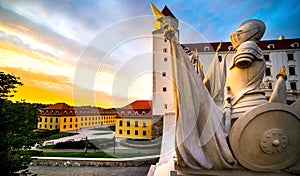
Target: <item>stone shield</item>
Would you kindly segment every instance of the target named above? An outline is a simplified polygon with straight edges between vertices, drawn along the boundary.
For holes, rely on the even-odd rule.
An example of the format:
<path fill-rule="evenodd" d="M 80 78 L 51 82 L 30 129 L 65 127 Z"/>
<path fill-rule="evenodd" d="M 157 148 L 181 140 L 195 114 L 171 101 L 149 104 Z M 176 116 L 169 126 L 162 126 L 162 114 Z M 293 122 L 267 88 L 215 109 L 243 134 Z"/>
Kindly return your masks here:
<path fill-rule="evenodd" d="M 296 162 L 300 154 L 300 112 L 287 105 L 278 103 L 267 103 L 251 110 L 234 122 L 229 137 L 230 145 L 234 155 L 240 164 L 246 168 L 255 171 L 277 171 L 286 168 Z"/>

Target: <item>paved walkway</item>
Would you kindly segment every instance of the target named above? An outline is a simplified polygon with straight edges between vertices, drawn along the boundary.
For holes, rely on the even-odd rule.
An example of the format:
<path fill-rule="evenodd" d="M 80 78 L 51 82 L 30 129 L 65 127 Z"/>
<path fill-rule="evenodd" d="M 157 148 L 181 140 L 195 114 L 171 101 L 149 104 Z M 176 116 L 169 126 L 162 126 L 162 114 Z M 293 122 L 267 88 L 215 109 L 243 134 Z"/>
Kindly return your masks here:
<path fill-rule="evenodd" d="M 115 136 L 115 132 L 111 132 L 111 133 L 112 134 L 105 134 L 111 131 L 107 131 L 102 131 L 94 127 L 89 127 L 91 128 L 86 128 L 75 131 L 66 131 L 70 133 L 75 133 L 77 132 L 78 134 L 71 136 L 45 141 L 43 145 L 48 144 L 52 145 L 61 142 L 72 141 L 76 141 L 85 140 L 86 136 L 89 139 L 107 138 L 111 139 Z M 159 147 L 143 149 L 131 148 L 120 145 L 120 142 L 123 138 L 116 137 L 116 143 L 114 147 L 110 147 L 103 150 L 104 152 L 111 153 L 115 152 L 118 153 L 142 153 L 149 154 L 147 153 L 154 154 L 158 154 L 160 153 L 160 149 Z M 79 150 L 73 149 L 43 149 L 43 151 L 52 152 L 61 152 L 59 151 L 68 152 L 66 151 L 75 152 L 79 152 L 84 150 L 82 149 L 83 150 L 77 149 Z M 94 150 L 88 150 L 88 152 L 94 152 Z M 97 153 L 100 150 L 96 150 Z M 103 135 L 100 133 L 104 133 Z"/>
<path fill-rule="evenodd" d="M 130 167 L 66 167 L 46 166 L 29 166 L 29 171 L 34 174 L 36 174 L 39 176 L 91 176 L 146 176 L 150 167 L 151 166 Z"/>

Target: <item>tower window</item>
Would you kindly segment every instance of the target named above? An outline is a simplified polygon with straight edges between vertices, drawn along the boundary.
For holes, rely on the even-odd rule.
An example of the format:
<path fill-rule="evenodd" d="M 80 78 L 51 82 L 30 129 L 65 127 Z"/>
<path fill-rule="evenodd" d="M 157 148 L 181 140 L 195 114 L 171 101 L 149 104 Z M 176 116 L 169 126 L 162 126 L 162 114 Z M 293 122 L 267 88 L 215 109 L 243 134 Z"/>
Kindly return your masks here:
<path fill-rule="evenodd" d="M 266 68 L 265 72 L 266 76 L 271 76 L 271 69 L 270 68 Z"/>
<path fill-rule="evenodd" d="M 166 72 L 162 72 L 162 76 L 165 77 L 166 77 Z"/>
<path fill-rule="evenodd" d="M 164 108 L 167 109 L 167 104 L 164 104 Z"/>
<path fill-rule="evenodd" d="M 292 60 L 294 60 L 294 56 L 291 52 L 290 54 L 287 54 L 287 57 L 289 61 Z"/>
<path fill-rule="evenodd" d="M 163 87 L 163 92 L 166 92 L 167 91 L 167 87 Z"/>
<path fill-rule="evenodd" d="M 292 90 L 297 90 L 296 82 L 290 82 L 291 91 Z"/>
<path fill-rule="evenodd" d="M 168 60 L 168 58 L 166 56 L 164 59 L 164 62 L 167 62 Z"/>
<path fill-rule="evenodd" d="M 269 55 L 264 55 L 265 62 L 266 61 L 270 61 Z"/>
<path fill-rule="evenodd" d="M 295 72 L 295 67 L 289 67 L 289 74 L 292 75 L 296 75 Z"/>
<path fill-rule="evenodd" d="M 167 48 L 164 48 L 163 51 L 165 53 L 167 53 Z"/>

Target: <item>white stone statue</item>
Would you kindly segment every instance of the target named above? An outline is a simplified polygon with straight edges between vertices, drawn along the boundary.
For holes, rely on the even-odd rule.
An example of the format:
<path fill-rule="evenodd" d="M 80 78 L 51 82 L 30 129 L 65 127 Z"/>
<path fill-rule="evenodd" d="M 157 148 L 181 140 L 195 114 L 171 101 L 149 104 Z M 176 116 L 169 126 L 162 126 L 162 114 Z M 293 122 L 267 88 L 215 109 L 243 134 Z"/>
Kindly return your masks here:
<path fill-rule="evenodd" d="M 261 49 L 259 48 L 258 43 L 262 37 L 265 31 L 265 24 L 259 20 L 250 20 L 243 22 L 236 31 L 230 35 L 231 42 L 236 51 L 231 66 L 227 72 L 226 85 L 226 89 L 224 95 L 224 106 L 223 113 L 218 107 L 190 61 L 189 56 L 185 54 L 175 35 L 176 31 L 171 27 L 164 23 L 164 16 L 155 8 L 153 9 L 158 15 L 157 20 L 161 22 L 164 30 L 165 38 L 170 41 L 170 45 L 172 60 L 173 77 L 175 84 L 175 96 L 174 100 L 176 116 L 175 138 L 176 162 L 176 169 L 181 170 L 189 170 L 200 171 L 204 169 L 234 169 L 242 166 L 248 169 L 256 171 L 277 171 L 289 168 L 291 172 L 299 172 L 300 168 L 299 160 L 300 150 L 299 151 L 300 140 L 298 136 L 300 132 L 300 112 L 293 107 L 299 107 L 300 101 L 294 105 L 290 106 L 280 103 L 269 103 L 260 89 L 266 66 Z"/>
<path fill-rule="evenodd" d="M 272 159 L 278 157 L 272 154 L 282 154 L 289 153 L 287 146 L 287 136 L 285 127 L 275 126 L 279 123 L 270 124 L 265 121 L 257 131 L 261 130 L 260 135 L 254 133 L 256 129 L 252 127 L 253 132 L 246 133 L 242 130 L 248 131 L 247 123 L 259 123 L 259 120 L 276 116 L 278 121 L 284 121 L 283 116 L 287 116 L 287 121 L 292 124 L 295 119 L 299 121 L 299 113 L 290 108 L 282 104 L 281 105 L 269 103 L 260 88 L 266 66 L 261 49 L 259 48 L 258 43 L 265 31 L 265 26 L 263 22 L 259 20 L 249 20 L 241 24 L 237 31 L 230 35 L 231 41 L 233 46 L 236 50 L 232 63 L 227 73 L 224 109 L 223 113 L 216 105 L 202 81 L 196 73 L 192 65 L 172 32 L 165 32 L 167 39 L 170 39 L 171 51 L 173 58 L 173 69 L 175 76 L 177 94 L 175 99 L 176 117 L 175 143 L 177 158 L 177 166 L 180 168 L 189 168 L 194 170 L 211 169 L 233 169 L 242 165 L 247 168 L 258 171 L 271 171 L 283 169 L 295 162 L 295 157 L 289 156 L 293 158 L 286 162 L 287 157 L 281 157 L 285 160 Z M 247 138 L 252 138 L 256 138 L 249 150 L 249 156 L 243 154 L 247 149 L 240 151 L 240 148 L 251 146 Z M 298 134 L 297 122 L 291 134 Z M 262 161 L 254 157 L 258 153 L 262 155 Z M 299 143 L 298 139 L 290 135 L 291 139 Z M 269 138 L 270 133 L 276 136 L 273 138 Z M 283 111 L 277 108 L 289 109 L 287 111 Z M 250 158 L 248 162 L 245 156 Z M 243 138 L 241 143 L 239 137 Z M 265 162 L 268 167 L 263 166 Z M 248 119 L 256 119 L 251 121 Z M 232 133 L 232 126 L 234 129 Z"/>

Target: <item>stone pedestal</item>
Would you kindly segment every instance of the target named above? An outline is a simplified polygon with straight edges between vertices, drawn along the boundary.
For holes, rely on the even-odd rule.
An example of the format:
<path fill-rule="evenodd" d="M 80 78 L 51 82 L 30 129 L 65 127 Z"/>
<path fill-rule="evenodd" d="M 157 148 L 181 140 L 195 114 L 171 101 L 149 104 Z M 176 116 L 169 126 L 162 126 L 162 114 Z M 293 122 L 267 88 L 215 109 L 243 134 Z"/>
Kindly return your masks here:
<path fill-rule="evenodd" d="M 152 165 L 148 173 L 148 176 L 156 176 L 169 175 L 170 171 L 174 170 L 174 162 L 173 158 L 176 154 L 175 149 L 175 127 L 176 125 L 175 112 L 172 112 L 165 114 L 163 118 L 163 132 L 161 148 L 160 160 L 159 161 L 156 165 Z"/>

